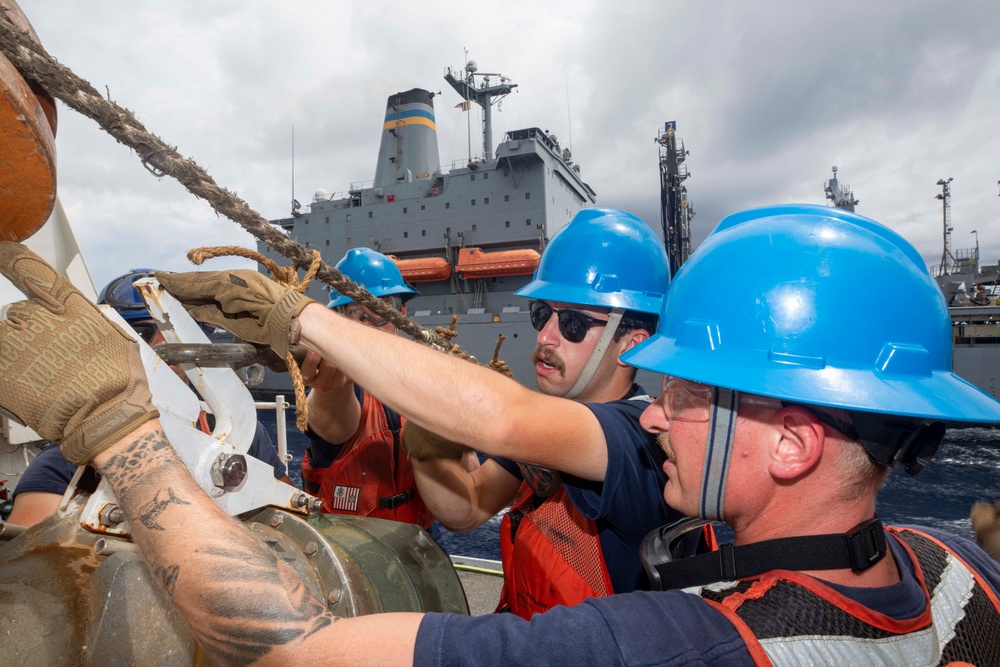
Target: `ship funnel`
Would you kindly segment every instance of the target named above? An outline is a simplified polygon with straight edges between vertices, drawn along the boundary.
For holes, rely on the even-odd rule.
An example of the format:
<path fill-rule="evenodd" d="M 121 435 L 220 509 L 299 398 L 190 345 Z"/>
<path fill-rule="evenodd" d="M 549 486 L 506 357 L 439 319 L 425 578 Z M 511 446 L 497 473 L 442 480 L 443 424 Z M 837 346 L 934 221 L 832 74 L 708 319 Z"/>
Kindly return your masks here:
<path fill-rule="evenodd" d="M 433 101 L 434 94 L 422 89 L 414 89 L 392 95 L 388 98 L 374 182 L 374 188 L 385 187 L 430 177 L 440 166 Z"/>

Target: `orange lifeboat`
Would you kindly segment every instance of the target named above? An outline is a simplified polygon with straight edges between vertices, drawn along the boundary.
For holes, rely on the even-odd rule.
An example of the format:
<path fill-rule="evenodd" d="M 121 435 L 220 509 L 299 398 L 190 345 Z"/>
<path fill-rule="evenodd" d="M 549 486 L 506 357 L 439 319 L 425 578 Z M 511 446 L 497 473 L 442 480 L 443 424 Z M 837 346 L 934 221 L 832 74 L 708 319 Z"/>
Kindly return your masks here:
<path fill-rule="evenodd" d="M 478 248 L 466 248 L 459 251 L 456 273 L 467 279 L 496 277 L 532 274 L 537 268 L 540 258 L 540 253 L 533 249 L 525 249 L 491 252 L 485 252 Z"/>
<path fill-rule="evenodd" d="M 428 282 L 444 280 L 450 277 L 452 266 L 444 257 L 431 257 L 400 260 L 397 256 L 388 255 L 400 271 L 404 280 L 411 283 Z"/>

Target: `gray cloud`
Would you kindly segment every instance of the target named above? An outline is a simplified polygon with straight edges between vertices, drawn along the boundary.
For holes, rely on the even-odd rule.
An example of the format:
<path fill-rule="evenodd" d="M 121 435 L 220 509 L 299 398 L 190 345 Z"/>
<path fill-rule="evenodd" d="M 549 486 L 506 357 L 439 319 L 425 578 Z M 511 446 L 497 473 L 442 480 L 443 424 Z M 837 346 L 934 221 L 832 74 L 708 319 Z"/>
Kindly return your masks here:
<path fill-rule="evenodd" d="M 891 226 L 911 240 L 931 264 L 941 257 L 941 222 L 936 179 L 953 175 L 954 246 L 968 247 L 977 228 L 985 259 L 1000 257 L 1000 235 L 990 223 L 999 214 L 996 111 L 1000 104 L 999 18 L 992 3 L 877 2 L 804 3 L 679 2 L 445 2 L 434 9 L 390 2 L 355 5 L 288 0 L 282 4 L 182 0 L 158 6 L 97 0 L 84 5 L 67 0 L 23 1 L 22 6 L 52 55 L 138 115 L 141 121 L 269 218 L 286 216 L 292 192 L 292 126 L 295 130 L 295 195 L 305 204 L 317 188 L 345 191 L 350 183 L 372 178 L 386 96 L 417 86 L 442 93 L 436 104 L 442 163 L 467 155 L 467 121 L 479 120 L 452 108 L 457 98 L 441 77 L 445 66 L 461 66 L 465 47 L 485 71 L 504 72 L 520 85 L 494 117 L 498 132 L 526 125 L 550 129 L 571 147 L 601 205 L 626 208 L 659 225 L 656 130 L 667 120 L 678 121 L 678 134 L 690 151 L 688 188 L 696 209 L 694 236 L 699 240 L 726 214 L 753 206 L 787 202 L 823 203 L 822 187 L 834 163 L 861 201 L 859 211 Z M 250 237 L 168 180 L 153 178 L 127 150 L 64 107 L 58 142 L 60 193 L 98 285 L 136 265 L 183 270 L 187 248 L 214 243 L 252 244 Z"/>

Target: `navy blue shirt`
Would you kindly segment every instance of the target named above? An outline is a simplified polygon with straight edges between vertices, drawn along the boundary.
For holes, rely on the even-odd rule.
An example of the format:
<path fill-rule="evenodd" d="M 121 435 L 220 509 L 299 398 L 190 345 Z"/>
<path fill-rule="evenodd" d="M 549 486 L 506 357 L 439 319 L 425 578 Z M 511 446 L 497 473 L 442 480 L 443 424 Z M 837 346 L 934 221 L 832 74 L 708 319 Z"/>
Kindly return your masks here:
<path fill-rule="evenodd" d="M 649 404 L 642 387 L 635 385 L 624 399 L 610 402 L 585 404 L 596 416 L 604 432 L 608 453 L 608 463 L 604 482 L 596 482 L 562 474 L 561 479 L 570 499 L 586 518 L 596 522 L 603 554 L 611 579 L 614 592 L 628 592 L 650 588 L 638 555 L 640 542 L 651 531 L 682 516 L 667 507 L 662 495 L 667 478 L 661 469 L 666 456 L 656 443 L 655 436 L 642 429 L 638 419 Z M 507 471 L 519 479 L 524 479 L 516 463 L 501 457 L 491 457 Z"/>
<path fill-rule="evenodd" d="M 29 464 L 13 493 L 13 497 L 22 492 L 45 492 L 63 495 L 77 469 L 76 465 L 64 459 L 57 445 L 49 445 Z M 271 439 L 262 425 L 258 421 L 254 436 L 248 451 L 249 455 L 271 465 L 276 479 L 283 477 L 287 472 L 286 466 L 280 459 Z"/>
<path fill-rule="evenodd" d="M 527 621 L 510 613 L 471 617 L 432 613 L 424 615 L 416 640 L 413 665 L 505 665 L 509 664 L 640 665 L 736 665 L 750 667 L 754 664 L 737 630 L 726 618 L 698 596 L 680 591 L 638 592 L 601 598 L 590 598 L 573 607 L 556 607 Z M 857 588 L 837 586 L 837 590 L 866 607 L 899 620 L 915 617 L 924 607 L 924 595 L 905 550 L 890 537 L 890 549 L 900 567 L 901 582 L 882 588 Z M 982 575 L 994 592 L 1000 593 L 1000 566 L 970 540 L 938 530 L 920 528 L 946 544 Z"/>

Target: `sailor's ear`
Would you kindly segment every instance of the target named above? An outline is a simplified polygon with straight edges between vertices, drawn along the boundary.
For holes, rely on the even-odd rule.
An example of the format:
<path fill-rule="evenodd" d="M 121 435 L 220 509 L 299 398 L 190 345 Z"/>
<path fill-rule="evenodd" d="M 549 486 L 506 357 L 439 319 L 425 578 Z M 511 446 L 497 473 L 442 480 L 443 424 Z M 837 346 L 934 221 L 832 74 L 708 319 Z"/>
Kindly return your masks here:
<path fill-rule="evenodd" d="M 628 365 L 621 361 L 620 356 L 640 343 L 642 343 L 650 337 L 650 333 L 645 329 L 634 329 L 630 331 L 618 341 L 618 364 L 622 366 Z"/>
<path fill-rule="evenodd" d="M 777 411 L 774 416 L 775 437 L 771 444 L 769 472 L 777 479 L 794 479 L 806 473 L 815 467 L 820 460 L 825 446 L 825 432 L 822 424 L 809 412 L 796 406 L 788 406 Z"/>
<path fill-rule="evenodd" d="M 404 315 L 404 317 L 407 313 L 407 308 L 406 304 L 402 304 L 399 309 L 400 313 Z"/>

